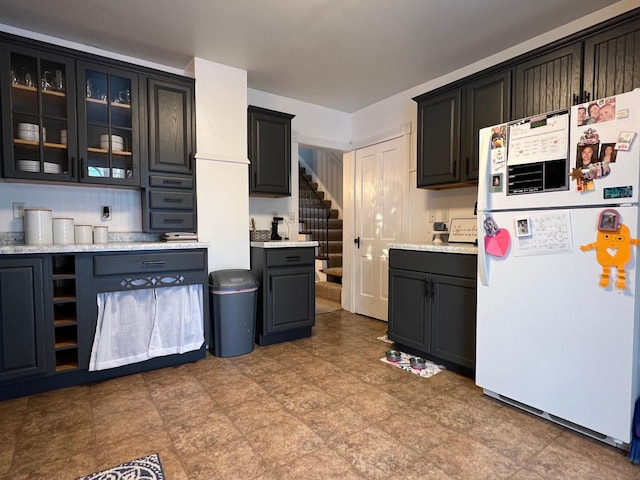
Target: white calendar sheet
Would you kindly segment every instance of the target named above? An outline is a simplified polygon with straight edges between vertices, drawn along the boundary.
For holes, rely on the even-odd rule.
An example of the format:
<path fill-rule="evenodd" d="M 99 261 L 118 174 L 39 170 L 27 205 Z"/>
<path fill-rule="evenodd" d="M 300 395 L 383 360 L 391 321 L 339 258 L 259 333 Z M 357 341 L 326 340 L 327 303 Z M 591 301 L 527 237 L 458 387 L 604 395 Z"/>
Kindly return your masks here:
<path fill-rule="evenodd" d="M 528 256 L 567 253 L 573 251 L 573 242 L 571 230 L 571 220 L 569 211 L 555 211 L 553 212 L 535 215 L 525 215 L 521 217 L 514 217 L 514 228 L 517 228 L 518 222 L 526 219 L 530 227 L 529 235 L 525 236 L 514 236 L 513 249 L 514 256 Z"/>

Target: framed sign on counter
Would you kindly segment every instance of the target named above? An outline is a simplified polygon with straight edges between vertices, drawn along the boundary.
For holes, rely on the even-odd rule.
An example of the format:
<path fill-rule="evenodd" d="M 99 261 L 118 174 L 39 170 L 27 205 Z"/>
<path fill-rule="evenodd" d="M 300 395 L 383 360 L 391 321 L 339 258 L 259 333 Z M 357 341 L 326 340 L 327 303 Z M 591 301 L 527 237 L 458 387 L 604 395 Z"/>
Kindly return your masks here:
<path fill-rule="evenodd" d="M 448 241 L 451 243 L 476 243 L 477 239 L 477 218 L 457 218 L 455 219 L 451 219 L 449 231 L 449 236 Z"/>

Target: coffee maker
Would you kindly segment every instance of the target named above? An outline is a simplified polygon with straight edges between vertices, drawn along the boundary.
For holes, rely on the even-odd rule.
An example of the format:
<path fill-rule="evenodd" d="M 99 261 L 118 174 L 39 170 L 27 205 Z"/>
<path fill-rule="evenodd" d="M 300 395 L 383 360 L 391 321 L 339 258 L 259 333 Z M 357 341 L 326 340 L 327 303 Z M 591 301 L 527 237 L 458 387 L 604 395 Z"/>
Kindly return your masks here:
<path fill-rule="evenodd" d="M 280 217 L 274 216 L 271 225 L 271 235 L 270 239 L 273 240 L 282 240 L 282 238 L 278 233 L 278 228 L 279 222 L 283 221 L 283 217 Z"/>

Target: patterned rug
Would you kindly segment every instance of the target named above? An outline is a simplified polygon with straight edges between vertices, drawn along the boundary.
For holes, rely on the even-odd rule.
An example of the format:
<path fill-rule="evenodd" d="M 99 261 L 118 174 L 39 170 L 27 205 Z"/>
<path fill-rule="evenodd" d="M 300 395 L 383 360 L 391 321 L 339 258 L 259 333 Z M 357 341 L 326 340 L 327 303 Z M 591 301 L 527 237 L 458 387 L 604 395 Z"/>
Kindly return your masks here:
<path fill-rule="evenodd" d="M 77 480 L 166 480 L 158 454 L 154 453 L 145 457 L 139 458 L 123 464 L 98 472 L 78 478 Z"/>
<path fill-rule="evenodd" d="M 438 365 L 425 359 L 425 368 L 421 369 L 415 369 L 410 366 L 410 358 L 415 356 L 401 352 L 401 361 L 393 362 L 387 360 L 386 356 L 379 360 L 383 362 L 420 376 L 424 378 L 428 378 L 440 372 L 446 368 Z"/>

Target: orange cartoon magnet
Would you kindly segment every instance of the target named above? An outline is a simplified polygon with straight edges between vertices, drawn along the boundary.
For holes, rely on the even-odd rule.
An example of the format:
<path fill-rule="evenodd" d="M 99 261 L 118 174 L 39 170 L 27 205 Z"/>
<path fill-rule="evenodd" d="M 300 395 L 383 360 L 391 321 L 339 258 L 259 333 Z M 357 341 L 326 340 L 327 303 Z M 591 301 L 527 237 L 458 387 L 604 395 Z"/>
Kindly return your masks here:
<path fill-rule="evenodd" d="M 499 227 L 493 218 L 494 217 L 489 217 L 484 220 L 484 226 L 485 232 L 484 243 L 485 251 L 490 254 L 499 257 L 504 257 L 510 248 L 511 240 L 508 230 Z"/>
<path fill-rule="evenodd" d="M 596 241 L 589 244 L 580 246 L 582 251 L 596 249 L 596 260 L 602 267 L 602 272 L 599 285 L 604 288 L 609 287 L 611 276 L 611 267 L 617 268 L 617 280 L 615 285 L 617 289 L 626 289 L 626 278 L 625 265 L 630 261 L 632 252 L 631 245 L 640 245 L 640 240 L 631 238 L 630 230 L 627 226 L 621 223 L 619 212 L 613 209 L 605 209 L 600 214 L 598 224 L 598 232 Z"/>

